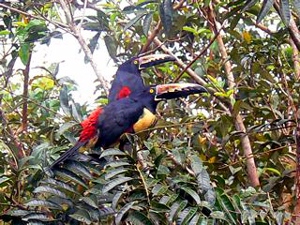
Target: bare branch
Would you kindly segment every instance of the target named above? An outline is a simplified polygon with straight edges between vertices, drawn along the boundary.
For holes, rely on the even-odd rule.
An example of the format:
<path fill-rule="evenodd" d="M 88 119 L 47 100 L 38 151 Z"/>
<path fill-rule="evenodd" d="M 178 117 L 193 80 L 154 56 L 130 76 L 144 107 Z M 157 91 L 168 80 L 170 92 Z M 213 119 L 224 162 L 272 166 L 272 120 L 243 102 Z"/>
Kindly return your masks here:
<path fill-rule="evenodd" d="M 254 158 L 251 145 L 250 140 L 248 135 L 242 135 L 241 138 L 241 143 L 244 154 L 246 158 L 247 169 L 248 175 L 251 185 L 255 187 L 260 185 Z M 222 35 L 218 35 L 217 40 L 220 51 L 221 56 L 225 63 L 225 71 L 227 76 L 229 88 L 234 89 L 236 85 L 232 71 L 232 67 L 230 62 L 231 61 L 227 60 L 228 56 L 227 51 L 224 44 Z M 229 102 L 229 106 L 231 114 L 234 118 L 236 130 L 242 132 L 246 133 L 246 128 L 243 122 L 243 119 L 239 112 L 235 114 L 233 111 L 233 105 Z M 209 8 L 208 6 L 207 12 L 210 23 L 211 29 L 215 32 L 215 36 L 216 35 L 218 28 L 217 22 L 214 14 L 212 3 Z"/>
<path fill-rule="evenodd" d="M 108 83 L 98 69 L 92 54 L 88 46 L 81 33 L 81 31 L 79 27 L 77 27 L 72 19 L 71 14 L 69 15 L 68 7 L 65 1 L 66 0 L 60 0 L 61 7 L 62 7 L 66 17 L 67 21 L 71 21 L 69 23 L 69 28 L 72 32 L 77 40 L 81 46 L 81 47 L 89 61 L 92 67 L 102 86 L 106 95 L 108 95 L 109 92 Z"/>

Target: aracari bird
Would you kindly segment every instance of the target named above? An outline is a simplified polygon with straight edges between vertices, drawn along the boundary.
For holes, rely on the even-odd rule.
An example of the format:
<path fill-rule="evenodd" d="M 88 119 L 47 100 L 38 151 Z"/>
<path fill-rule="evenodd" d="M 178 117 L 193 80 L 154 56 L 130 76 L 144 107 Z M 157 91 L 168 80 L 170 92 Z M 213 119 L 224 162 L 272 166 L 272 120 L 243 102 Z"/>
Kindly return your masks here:
<path fill-rule="evenodd" d="M 128 96 L 132 93 L 142 90 L 145 86 L 142 79 L 141 74 L 141 70 L 166 62 L 175 60 L 175 58 L 169 55 L 165 54 L 153 54 L 155 55 L 150 55 L 134 57 L 126 61 L 126 62 L 119 66 L 112 84 L 108 98 L 109 102 L 112 102 Z"/>
<path fill-rule="evenodd" d="M 127 97 L 110 103 L 104 107 L 96 109 L 88 118 L 81 123 L 83 129 L 79 138 L 79 139 L 75 145 L 60 156 L 50 167 L 51 168 L 67 159 L 75 154 L 80 147 L 88 145 L 94 145 L 94 147 L 101 147 L 105 148 L 109 147 L 118 141 L 121 135 L 128 132 L 138 132 L 147 128 L 155 121 L 152 118 L 144 120 L 145 110 L 155 115 L 157 104 L 161 101 L 181 97 L 186 97 L 191 94 L 207 92 L 205 88 L 197 84 L 183 83 L 178 84 L 168 84 L 152 86 L 147 86 L 139 91 L 134 92 Z"/>

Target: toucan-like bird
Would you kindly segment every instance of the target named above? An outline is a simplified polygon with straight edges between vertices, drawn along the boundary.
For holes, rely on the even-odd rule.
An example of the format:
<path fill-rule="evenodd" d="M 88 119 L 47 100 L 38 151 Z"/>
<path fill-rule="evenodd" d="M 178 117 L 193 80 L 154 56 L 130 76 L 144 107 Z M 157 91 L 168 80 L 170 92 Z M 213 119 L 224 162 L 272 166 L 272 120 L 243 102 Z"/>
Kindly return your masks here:
<path fill-rule="evenodd" d="M 152 54 L 154 55 L 139 56 L 131 58 L 121 65 L 119 67 L 116 73 L 115 78 L 112 83 L 112 84 L 108 98 L 109 102 L 112 102 L 129 96 L 131 93 L 138 92 L 145 87 L 143 80 L 141 76 L 141 70 L 166 62 L 175 60 L 175 58 L 169 55 L 165 54 Z"/>
<path fill-rule="evenodd" d="M 75 145 L 60 156 L 50 167 L 51 168 L 67 159 L 75 154 L 78 149 L 83 146 L 90 145 L 97 147 L 101 147 L 105 148 L 109 147 L 118 141 L 121 135 L 128 132 L 138 132 L 147 128 L 155 121 L 155 117 L 145 120 L 144 115 L 148 112 L 155 115 L 157 104 L 161 101 L 181 97 L 186 97 L 191 94 L 207 92 L 205 88 L 197 84 L 183 83 L 177 84 L 168 84 L 144 87 L 140 90 L 133 93 L 127 97 L 110 103 L 104 107 L 96 109 L 88 118 L 81 123 L 83 129 L 78 141 Z"/>

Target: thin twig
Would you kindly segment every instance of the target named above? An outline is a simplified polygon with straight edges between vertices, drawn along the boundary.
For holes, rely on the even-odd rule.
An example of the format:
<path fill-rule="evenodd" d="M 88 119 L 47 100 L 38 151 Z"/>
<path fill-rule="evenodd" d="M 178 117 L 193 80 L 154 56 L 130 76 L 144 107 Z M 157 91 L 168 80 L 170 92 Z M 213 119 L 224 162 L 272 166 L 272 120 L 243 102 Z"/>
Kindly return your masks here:
<path fill-rule="evenodd" d="M 214 42 L 217 38 L 219 35 L 225 24 L 224 22 L 218 31 L 213 38 L 206 47 L 202 49 L 200 53 L 187 65 L 173 81 L 174 82 L 178 82 L 178 81 L 181 77 L 187 70 L 188 69 L 205 53 Z"/>

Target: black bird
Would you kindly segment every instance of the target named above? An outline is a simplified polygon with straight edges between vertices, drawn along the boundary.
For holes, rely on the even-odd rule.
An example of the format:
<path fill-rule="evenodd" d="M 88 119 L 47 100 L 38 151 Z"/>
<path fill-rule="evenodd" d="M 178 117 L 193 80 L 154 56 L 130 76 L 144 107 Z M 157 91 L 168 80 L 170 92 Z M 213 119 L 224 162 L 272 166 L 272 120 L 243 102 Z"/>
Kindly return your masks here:
<path fill-rule="evenodd" d="M 145 87 L 143 80 L 141 76 L 141 70 L 145 69 L 149 67 L 164 63 L 164 62 L 173 61 L 176 59 L 170 55 L 162 54 L 156 54 L 154 55 L 139 56 L 131 58 L 121 65 L 119 67 L 116 73 L 115 78 L 112 83 L 112 84 L 108 98 L 109 102 L 112 102 L 129 96 L 131 93 L 138 92 Z"/>
<path fill-rule="evenodd" d="M 51 168 L 67 159 L 75 154 L 80 147 L 87 145 L 91 145 L 97 147 L 101 147 L 105 148 L 109 147 L 117 142 L 122 134 L 130 132 L 137 132 L 146 129 L 156 120 L 154 115 L 156 111 L 157 105 L 160 101 L 181 97 L 186 97 L 191 94 L 207 92 L 205 88 L 196 84 L 184 83 L 176 84 L 168 84 L 152 86 L 148 86 L 138 91 L 134 92 L 127 97 L 110 103 L 104 107 L 96 109 L 86 120 L 81 123 L 83 129 L 78 141 L 75 145 L 60 156 L 50 167 Z M 148 115 L 153 115 L 152 117 Z"/>

